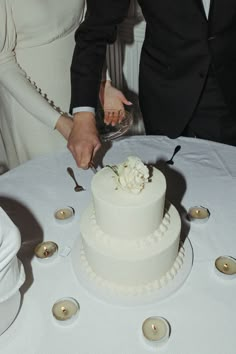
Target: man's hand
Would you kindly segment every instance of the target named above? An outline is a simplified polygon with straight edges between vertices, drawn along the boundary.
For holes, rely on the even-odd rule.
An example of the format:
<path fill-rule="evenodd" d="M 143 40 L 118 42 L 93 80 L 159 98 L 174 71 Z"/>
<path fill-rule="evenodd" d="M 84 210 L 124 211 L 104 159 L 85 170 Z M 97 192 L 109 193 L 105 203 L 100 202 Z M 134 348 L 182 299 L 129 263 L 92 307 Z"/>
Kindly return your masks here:
<path fill-rule="evenodd" d="M 119 90 L 112 86 L 111 81 L 107 80 L 106 82 L 101 83 L 99 97 L 104 110 L 106 111 L 105 113 L 104 120 L 105 124 L 114 126 L 116 124 L 121 122 L 124 117 L 124 109 L 125 111 L 124 105 L 132 105 L 132 103 L 126 99 L 126 98 L 123 93 Z"/>
<path fill-rule="evenodd" d="M 84 169 L 89 168 L 89 165 L 96 153 L 99 149 L 101 147 L 101 143 L 99 137 L 98 131 L 97 131 L 95 118 L 93 113 L 89 112 L 79 112 L 74 115 L 74 121 L 72 130 L 70 135 L 69 135 L 67 147 L 71 152 L 78 166 Z"/>

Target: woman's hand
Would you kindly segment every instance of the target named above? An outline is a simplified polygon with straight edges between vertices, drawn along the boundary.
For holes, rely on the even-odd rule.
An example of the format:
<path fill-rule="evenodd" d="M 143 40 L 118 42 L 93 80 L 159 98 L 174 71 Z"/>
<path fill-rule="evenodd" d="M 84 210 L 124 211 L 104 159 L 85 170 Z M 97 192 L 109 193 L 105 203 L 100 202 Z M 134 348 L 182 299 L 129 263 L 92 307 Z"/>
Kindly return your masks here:
<path fill-rule="evenodd" d="M 107 114 L 105 111 L 104 122 L 108 125 L 112 124 L 111 125 L 113 126 L 122 121 L 122 120 L 124 116 L 124 112 L 125 110 L 124 105 L 128 105 L 128 106 L 132 105 L 132 103 L 126 99 L 126 98 L 123 93 L 119 90 L 112 86 L 111 81 L 101 82 L 100 93 L 100 100 L 103 107 L 107 112 Z"/>
<path fill-rule="evenodd" d="M 58 120 L 55 127 L 63 136 L 67 141 L 68 139 L 70 134 L 73 126 L 73 122 L 72 118 L 71 118 L 67 116 L 61 115 Z"/>

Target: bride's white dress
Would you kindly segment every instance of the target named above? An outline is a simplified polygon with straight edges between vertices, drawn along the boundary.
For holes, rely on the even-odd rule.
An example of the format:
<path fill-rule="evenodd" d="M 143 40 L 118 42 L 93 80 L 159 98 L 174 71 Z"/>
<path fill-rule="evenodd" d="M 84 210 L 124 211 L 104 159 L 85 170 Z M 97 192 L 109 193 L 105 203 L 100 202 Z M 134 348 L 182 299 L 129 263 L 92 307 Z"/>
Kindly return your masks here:
<path fill-rule="evenodd" d="M 27 160 L 42 154 L 59 149 L 66 145 L 66 140 L 54 129 L 56 121 L 60 115 L 40 94 L 35 86 L 41 89 L 43 94 L 47 94 L 48 100 L 53 101 L 52 105 L 60 106 L 62 111 L 68 111 L 70 99 L 70 68 L 74 46 L 74 33 L 83 17 L 84 0 L 68 0 L 64 1 L 54 0 L 0 0 L 0 149 L 0 164 L 4 162 L 11 168 Z"/>

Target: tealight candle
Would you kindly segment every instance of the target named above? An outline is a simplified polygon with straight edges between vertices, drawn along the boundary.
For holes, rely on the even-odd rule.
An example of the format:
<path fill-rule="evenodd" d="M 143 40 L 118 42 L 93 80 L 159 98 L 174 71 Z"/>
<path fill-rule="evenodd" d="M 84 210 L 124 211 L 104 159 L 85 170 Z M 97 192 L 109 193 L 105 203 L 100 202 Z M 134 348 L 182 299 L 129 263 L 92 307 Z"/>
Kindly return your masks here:
<path fill-rule="evenodd" d="M 58 245 L 55 242 L 51 241 L 45 241 L 47 242 L 43 242 L 37 245 L 34 250 L 35 256 L 40 260 L 50 259 L 54 258 L 57 253 L 58 249 Z"/>
<path fill-rule="evenodd" d="M 64 223 L 71 221 L 75 213 L 73 208 L 71 207 L 67 207 L 65 208 L 57 209 L 54 214 L 56 221 Z"/>
<path fill-rule="evenodd" d="M 191 207 L 188 211 L 188 218 L 190 221 L 202 223 L 207 221 L 209 219 L 210 215 L 210 213 L 208 209 L 202 206 L 193 206 L 195 207 Z"/>
<path fill-rule="evenodd" d="M 54 317 L 57 321 L 66 322 L 66 324 L 71 323 L 75 318 L 79 311 L 80 307 L 78 303 L 74 298 L 69 297 L 67 298 L 62 298 L 55 302 L 52 308 L 52 313 Z"/>
<path fill-rule="evenodd" d="M 163 344 L 169 338 L 170 332 L 170 328 L 169 324 L 164 318 L 160 317 L 149 317 L 143 322 L 142 329 L 143 336 L 145 340 L 146 343 L 153 346 L 157 346 Z"/>
<path fill-rule="evenodd" d="M 236 277 L 236 259 L 232 257 L 228 256 L 219 256 L 215 261 L 215 267 L 217 274 L 225 278 L 226 279 L 231 279 Z"/>

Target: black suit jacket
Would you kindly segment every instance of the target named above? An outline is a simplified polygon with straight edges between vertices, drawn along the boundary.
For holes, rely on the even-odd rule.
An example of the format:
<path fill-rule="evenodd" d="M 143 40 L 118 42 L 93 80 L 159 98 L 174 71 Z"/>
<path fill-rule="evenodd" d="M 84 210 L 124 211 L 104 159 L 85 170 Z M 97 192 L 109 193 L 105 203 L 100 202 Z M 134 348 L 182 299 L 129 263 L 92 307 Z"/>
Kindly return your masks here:
<path fill-rule="evenodd" d="M 139 0 L 146 23 L 146 33 L 140 60 L 139 87 L 139 98 L 147 133 L 154 134 L 157 130 L 171 137 L 178 137 L 190 118 L 196 105 L 203 87 L 210 63 L 213 65 L 219 83 L 226 101 L 236 120 L 236 0 L 211 0 L 210 14 L 207 20 L 201 0 Z M 106 45 L 116 40 L 117 24 L 121 23 L 127 13 L 130 0 L 88 0 L 88 9 L 85 21 L 76 32 L 76 44 L 71 69 L 72 95 L 71 106 L 96 106 L 103 63 L 105 59 Z"/>

